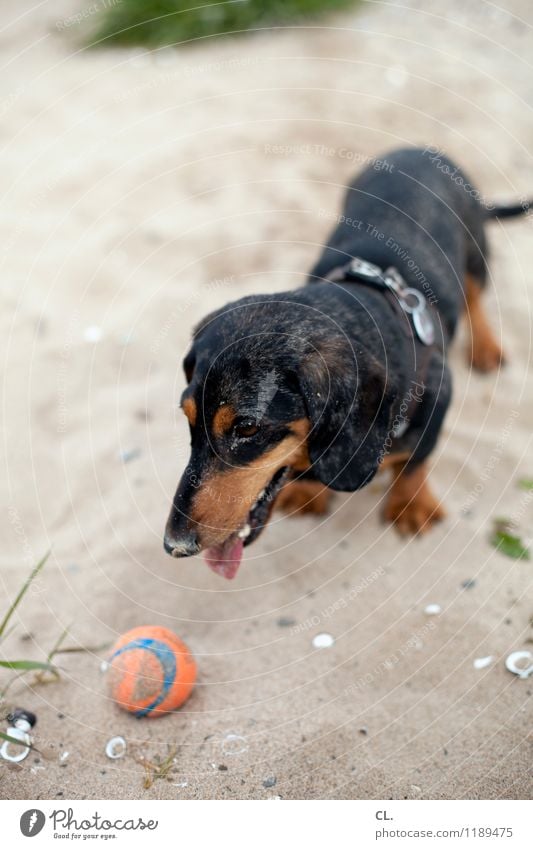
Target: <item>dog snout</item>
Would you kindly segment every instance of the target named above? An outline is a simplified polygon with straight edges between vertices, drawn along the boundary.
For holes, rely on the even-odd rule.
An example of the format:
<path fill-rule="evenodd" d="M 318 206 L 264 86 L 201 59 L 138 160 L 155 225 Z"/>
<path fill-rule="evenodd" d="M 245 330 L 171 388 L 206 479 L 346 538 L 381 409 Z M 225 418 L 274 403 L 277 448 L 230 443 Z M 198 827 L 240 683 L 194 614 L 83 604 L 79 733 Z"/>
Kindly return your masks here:
<path fill-rule="evenodd" d="M 174 557 L 185 557 L 197 554 L 200 550 L 200 546 L 195 532 L 190 530 L 185 531 L 181 533 L 177 533 L 166 530 L 164 537 L 164 547 L 167 553 Z"/>
<path fill-rule="evenodd" d="M 164 535 L 164 548 L 171 556 L 178 557 L 185 557 L 193 555 L 200 551 L 200 545 L 196 531 L 191 525 L 187 516 L 176 509 L 174 504 L 167 522 Z"/>
<path fill-rule="evenodd" d="M 173 499 L 164 534 L 164 550 L 174 557 L 186 557 L 198 554 L 202 547 L 199 538 L 198 527 L 192 516 L 192 502 L 196 491 L 192 485 L 192 476 L 186 472 L 182 478 Z"/>

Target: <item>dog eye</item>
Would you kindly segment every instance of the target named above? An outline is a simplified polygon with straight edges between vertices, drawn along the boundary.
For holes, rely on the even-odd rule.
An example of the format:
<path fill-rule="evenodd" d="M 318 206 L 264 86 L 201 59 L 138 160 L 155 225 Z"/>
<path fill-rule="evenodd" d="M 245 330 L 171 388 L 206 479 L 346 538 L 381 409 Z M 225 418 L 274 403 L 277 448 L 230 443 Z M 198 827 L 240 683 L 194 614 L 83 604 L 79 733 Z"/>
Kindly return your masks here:
<path fill-rule="evenodd" d="M 254 422 L 248 421 L 244 421 L 246 422 L 241 422 L 235 425 L 234 430 L 235 435 L 239 438 L 245 439 L 250 438 L 256 435 L 259 431 L 259 427 Z"/>

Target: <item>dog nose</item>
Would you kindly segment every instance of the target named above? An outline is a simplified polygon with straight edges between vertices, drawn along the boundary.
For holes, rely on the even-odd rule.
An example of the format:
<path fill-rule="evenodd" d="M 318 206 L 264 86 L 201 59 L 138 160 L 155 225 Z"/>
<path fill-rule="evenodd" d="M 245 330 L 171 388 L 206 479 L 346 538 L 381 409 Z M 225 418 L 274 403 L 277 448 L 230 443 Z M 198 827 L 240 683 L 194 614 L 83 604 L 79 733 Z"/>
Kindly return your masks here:
<path fill-rule="evenodd" d="M 167 553 L 174 557 L 185 557 L 193 555 L 199 552 L 200 548 L 195 531 L 187 531 L 183 533 L 175 536 L 173 534 L 165 533 L 164 540 L 164 547 Z"/>

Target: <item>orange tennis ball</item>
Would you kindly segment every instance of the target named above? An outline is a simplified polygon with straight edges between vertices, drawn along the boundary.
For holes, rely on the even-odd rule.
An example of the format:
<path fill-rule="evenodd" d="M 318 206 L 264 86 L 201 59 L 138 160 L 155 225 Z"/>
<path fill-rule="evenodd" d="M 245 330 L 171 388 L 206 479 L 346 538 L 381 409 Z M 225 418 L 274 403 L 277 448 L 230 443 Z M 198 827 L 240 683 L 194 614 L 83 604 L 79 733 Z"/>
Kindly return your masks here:
<path fill-rule="evenodd" d="M 157 626 L 142 626 L 130 630 L 119 637 L 113 648 L 109 660 L 109 684 L 112 697 L 120 707 L 138 716 L 158 717 L 180 707 L 190 695 L 196 679 L 196 664 L 186 645 L 169 629 Z"/>

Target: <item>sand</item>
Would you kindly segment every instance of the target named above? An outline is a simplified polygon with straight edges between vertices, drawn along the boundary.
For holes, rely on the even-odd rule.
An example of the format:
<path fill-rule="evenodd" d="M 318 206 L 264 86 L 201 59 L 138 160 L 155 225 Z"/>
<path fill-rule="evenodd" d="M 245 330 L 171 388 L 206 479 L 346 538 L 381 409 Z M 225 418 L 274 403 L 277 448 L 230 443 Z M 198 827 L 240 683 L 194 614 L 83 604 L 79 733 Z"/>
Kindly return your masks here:
<path fill-rule="evenodd" d="M 187 458 L 187 427 L 176 406 L 184 381 L 179 367 L 193 324 L 208 311 L 242 295 L 291 288 L 300 284 L 324 240 L 348 179 L 363 163 L 402 143 L 441 146 L 470 172 L 486 198 L 506 199 L 533 193 L 531 38 L 533 11 L 527 0 L 506 0 L 501 9 L 485 3 L 368 3 L 321 26 L 267 33 L 146 55 L 143 50 L 80 50 L 79 1 L 37 5 L 12 1 L 4 4 L 2 45 L 2 305 L 3 421 L 1 611 L 40 555 L 51 546 L 51 559 L 16 617 L 16 628 L 2 647 L 5 656 L 42 659 L 66 626 L 69 646 L 97 647 L 137 624 L 156 623 L 172 628 L 189 644 L 199 663 L 199 683 L 185 709 L 162 720 L 135 720 L 109 702 L 100 665 L 106 651 L 61 655 L 61 681 L 34 687 L 31 676 L 11 689 L 8 700 L 37 712 L 36 742 L 48 756 L 31 755 L 17 770 L 0 763 L 0 796 L 18 798 L 399 798 L 524 798 L 531 794 L 530 681 L 520 680 L 504 669 L 506 654 L 532 645 L 531 563 L 508 559 L 488 544 L 493 516 L 514 516 L 525 539 L 532 533 L 533 498 L 516 485 L 519 477 L 533 477 L 531 379 L 532 218 L 490 226 L 493 286 L 488 298 L 491 321 L 504 342 L 510 365 L 487 378 L 471 373 L 465 361 L 463 332 L 450 353 L 456 393 L 433 464 L 432 484 L 449 511 L 446 521 L 423 540 L 403 540 L 379 518 L 389 479 L 384 475 L 361 493 L 337 496 L 327 519 L 278 517 L 248 554 L 234 583 L 223 582 L 198 558 L 177 562 L 162 551 L 162 532 L 172 495 Z M 140 757 L 163 757 L 175 751 L 175 771 L 146 788 Z M 119 733 L 129 742 L 125 759 L 106 759 L 105 741 Z M 334 645 L 317 650 L 311 642 L 320 632 L 333 635 Z M 473 660 L 490 654 L 491 665 L 476 671 Z M 424 613 L 427 604 L 441 605 L 437 616 Z"/>

